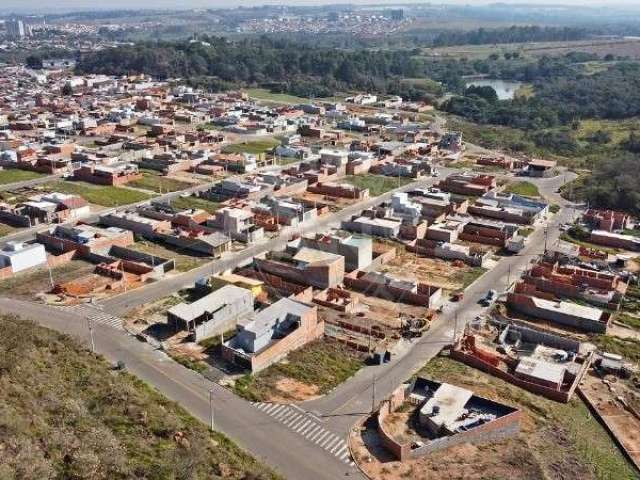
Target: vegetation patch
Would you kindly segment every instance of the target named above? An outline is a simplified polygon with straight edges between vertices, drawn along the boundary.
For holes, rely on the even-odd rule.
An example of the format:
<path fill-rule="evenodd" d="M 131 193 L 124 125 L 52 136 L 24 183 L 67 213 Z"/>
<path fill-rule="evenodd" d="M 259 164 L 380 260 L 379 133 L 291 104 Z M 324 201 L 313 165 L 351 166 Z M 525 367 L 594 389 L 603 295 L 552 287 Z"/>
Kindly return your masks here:
<path fill-rule="evenodd" d="M 16 231 L 16 228 L 12 226 L 5 224 L 0 223 L 0 237 L 3 237 L 8 235 Z"/>
<path fill-rule="evenodd" d="M 153 197 L 153 195 L 127 188 L 111 186 L 100 186 L 80 181 L 58 181 L 45 184 L 45 188 L 49 190 L 64 193 L 80 195 L 90 203 L 107 207 L 115 207 L 122 206 L 147 200 Z"/>
<path fill-rule="evenodd" d="M 271 150 L 280 144 L 279 140 L 272 138 L 267 138 L 258 140 L 241 143 L 226 145 L 223 149 L 223 153 L 236 153 L 261 154 Z"/>
<path fill-rule="evenodd" d="M 129 373 L 110 371 L 109 363 L 83 349 L 72 339 L 28 322 L 5 316 L 0 318 L 3 334 L 0 338 L 1 403 L 3 414 L 0 419 L 0 475 L 4 478 L 47 479 L 208 479 L 215 478 L 273 480 L 281 478 L 265 466 L 259 463 L 222 434 L 208 431 L 207 427 L 192 417 L 177 404 L 167 399 Z"/>
<path fill-rule="evenodd" d="M 591 341 L 603 351 L 620 355 L 626 359 L 635 363 L 640 363 L 640 340 L 629 338 L 622 338 L 606 335 L 596 335 L 591 337 Z"/>
<path fill-rule="evenodd" d="M 213 214 L 220 208 L 220 204 L 204 198 L 198 197 L 191 195 L 186 196 L 179 196 L 171 200 L 170 203 L 172 206 L 178 209 L 201 209 Z"/>
<path fill-rule="evenodd" d="M 175 263 L 175 270 L 178 272 L 185 272 L 207 263 L 210 259 L 209 257 L 192 255 L 190 251 L 182 250 L 177 247 L 161 244 L 147 240 L 139 240 L 128 248 L 168 259 L 174 259 Z"/>
<path fill-rule="evenodd" d="M 505 191 L 507 193 L 511 193 L 523 196 L 532 197 L 540 197 L 540 193 L 537 186 L 531 182 L 525 181 L 520 181 L 518 182 L 510 183 L 506 186 Z"/>
<path fill-rule="evenodd" d="M 472 267 L 467 269 L 461 270 L 456 270 L 456 272 L 453 276 L 453 280 L 462 284 L 462 288 L 466 288 L 474 282 L 488 270 L 481 267 Z"/>
<path fill-rule="evenodd" d="M 470 389 L 478 395 L 518 407 L 523 411 L 522 434 L 517 438 L 508 440 L 500 444 L 481 447 L 488 458 L 496 454 L 497 449 L 502 452 L 512 450 L 514 454 L 519 451 L 521 442 L 526 443 L 527 461 L 519 461 L 512 464 L 514 478 L 577 478 L 588 480 L 637 479 L 635 472 L 614 444 L 608 434 L 591 414 L 586 406 L 577 396 L 567 404 L 558 403 L 534 394 L 460 363 L 444 357 L 436 357 L 418 373 L 423 376 Z"/>
<path fill-rule="evenodd" d="M 190 183 L 159 175 L 157 173 L 143 172 L 143 176 L 142 178 L 128 183 L 129 186 L 147 190 L 157 193 L 165 193 L 183 190 L 192 186 Z"/>
<path fill-rule="evenodd" d="M 307 395 L 313 396 L 325 394 L 355 374 L 364 364 L 364 357 L 360 354 L 337 342 L 327 339 L 323 339 L 309 344 L 289 354 L 286 360 L 275 364 L 254 375 L 248 374 L 237 380 L 234 385 L 234 389 L 237 394 L 251 401 L 283 401 L 304 400 Z M 277 387 L 284 384 L 294 385 L 294 389 Z"/>
<path fill-rule="evenodd" d="M 27 181 L 37 179 L 43 177 L 47 175 L 40 173 L 31 171 L 16 169 L 2 169 L 0 172 L 0 185 L 4 185 L 19 182 Z"/>
<path fill-rule="evenodd" d="M 373 196 L 377 196 L 392 190 L 403 186 L 413 182 L 415 179 L 403 177 L 392 177 L 380 175 L 349 175 L 344 178 L 344 181 L 357 187 L 363 189 L 369 189 L 370 195 Z"/>
<path fill-rule="evenodd" d="M 632 328 L 639 329 L 640 331 L 640 317 L 630 315 L 627 313 L 621 312 L 615 315 L 615 319 L 619 322 L 624 324 Z"/>

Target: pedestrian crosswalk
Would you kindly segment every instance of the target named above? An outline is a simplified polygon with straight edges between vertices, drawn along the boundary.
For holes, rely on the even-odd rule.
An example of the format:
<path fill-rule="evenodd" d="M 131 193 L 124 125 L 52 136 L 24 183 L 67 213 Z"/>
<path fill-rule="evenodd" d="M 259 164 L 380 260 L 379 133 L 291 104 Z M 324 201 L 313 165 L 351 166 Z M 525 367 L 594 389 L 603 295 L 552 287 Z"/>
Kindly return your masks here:
<path fill-rule="evenodd" d="M 347 443 L 343 438 L 324 427 L 319 419 L 310 413 L 305 411 L 296 405 L 278 404 L 274 403 L 252 402 L 252 405 L 262 412 L 268 415 L 288 428 L 329 453 L 334 456 L 340 461 L 350 466 L 354 466 Z"/>
<path fill-rule="evenodd" d="M 94 322 L 106 325 L 116 329 L 123 329 L 123 322 L 121 318 L 110 314 L 103 311 L 100 307 L 87 304 L 78 304 L 74 305 L 57 306 L 57 308 L 77 314 L 89 319 Z"/>

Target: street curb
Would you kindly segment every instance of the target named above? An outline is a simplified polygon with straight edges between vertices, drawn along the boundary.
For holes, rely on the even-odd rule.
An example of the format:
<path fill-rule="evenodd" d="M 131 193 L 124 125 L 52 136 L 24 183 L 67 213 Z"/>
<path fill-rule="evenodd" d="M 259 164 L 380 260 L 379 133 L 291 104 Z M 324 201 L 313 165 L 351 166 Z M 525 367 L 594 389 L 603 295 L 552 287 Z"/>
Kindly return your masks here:
<path fill-rule="evenodd" d="M 351 443 L 351 434 L 354 428 L 360 429 L 369 417 L 370 416 L 364 416 L 355 422 L 349 429 L 347 440 L 347 444 L 349 451 L 349 453 L 355 466 L 356 466 L 358 470 L 366 479 L 371 480 L 375 480 L 367 474 L 360 465 L 354 454 L 354 452 Z"/>

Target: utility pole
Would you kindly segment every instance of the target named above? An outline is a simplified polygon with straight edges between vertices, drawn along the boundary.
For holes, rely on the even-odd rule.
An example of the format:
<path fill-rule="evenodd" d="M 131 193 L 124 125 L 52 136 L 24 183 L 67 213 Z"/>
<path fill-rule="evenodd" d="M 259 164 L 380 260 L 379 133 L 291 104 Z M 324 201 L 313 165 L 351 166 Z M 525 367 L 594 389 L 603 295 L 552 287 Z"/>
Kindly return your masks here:
<path fill-rule="evenodd" d="M 87 317 L 88 325 L 88 327 L 90 335 L 91 349 L 92 353 L 95 353 L 95 345 L 93 329 L 92 325 L 92 321 L 90 317 Z"/>
<path fill-rule="evenodd" d="M 52 274 L 52 270 L 50 265 L 47 261 L 48 272 L 49 274 L 49 278 L 52 291 L 54 287 L 53 275 Z"/>
<path fill-rule="evenodd" d="M 545 227 L 544 230 L 544 252 L 546 255 L 547 249 L 548 231 L 548 227 Z"/>
<path fill-rule="evenodd" d="M 454 315 L 454 322 L 453 341 L 452 343 L 455 348 L 456 338 L 457 340 L 458 321 L 458 315 L 457 310 Z"/>
<path fill-rule="evenodd" d="M 372 381 L 372 400 L 371 413 L 373 414 L 375 411 L 375 386 L 376 378 L 375 373 L 374 373 Z"/>
<path fill-rule="evenodd" d="M 508 268 L 507 284 L 506 289 L 508 290 L 510 285 L 511 269 L 511 263 L 510 265 L 509 263 Z"/>
<path fill-rule="evenodd" d="M 210 416 L 210 430 L 213 431 L 214 429 L 214 418 L 213 399 L 213 388 L 209 390 L 209 396 Z"/>

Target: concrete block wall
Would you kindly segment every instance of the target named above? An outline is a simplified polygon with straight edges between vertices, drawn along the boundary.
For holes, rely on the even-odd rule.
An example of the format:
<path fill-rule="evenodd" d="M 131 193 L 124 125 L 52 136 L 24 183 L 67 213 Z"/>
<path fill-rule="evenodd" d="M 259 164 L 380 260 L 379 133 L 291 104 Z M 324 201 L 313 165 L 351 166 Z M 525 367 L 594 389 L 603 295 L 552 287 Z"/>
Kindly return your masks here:
<path fill-rule="evenodd" d="M 257 372 L 282 359 L 292 351 L 301 347 L 314 340 L 320 339 L 324 334 L 324 321 L 317 321 L 317 308 L 314 315 L 316 320 L 311 319 L 308 321 L 303 320 L 299 328 L 259 353 L 251 356 L 252 372 Z"/>
<path fill-rule="evenodd" d="M 593 320 L 586 318 L 578 317 L 565 312 L 541 309 L 536 306 L 528 295 L 517 293 L 508 293 L 508 303 L 514 309 L 531 316 L 548 320 L 563 325 L 569 326 L 584 331 L 596 333 L 606 333 L 609 324 L 611 320 L 611 316 L 608 312 L 603 312 L 599 320 Z"/>

